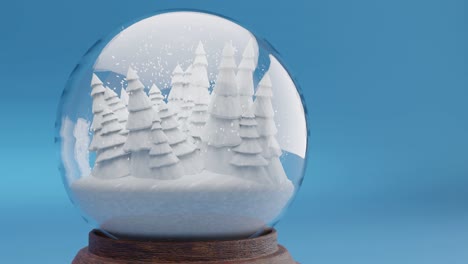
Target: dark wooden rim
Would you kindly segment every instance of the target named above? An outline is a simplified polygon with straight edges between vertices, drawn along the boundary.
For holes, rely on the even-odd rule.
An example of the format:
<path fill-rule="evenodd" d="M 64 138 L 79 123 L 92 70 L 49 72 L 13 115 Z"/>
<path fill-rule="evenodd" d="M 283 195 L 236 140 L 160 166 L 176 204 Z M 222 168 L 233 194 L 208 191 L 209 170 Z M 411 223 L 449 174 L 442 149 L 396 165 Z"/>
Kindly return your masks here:
<path fill-rule="evenodd" d="M 254 238 L 234 240 L 216 241 L 201 241 L 197 242 L 191 241 L 148 241 L 121 239 L 117 240 L 108 237 L 97 230 L 91 231 L 89 235 L 89 252 L 94 255 L 109 258 L 122 260 L 143 261 L 175 262 L 180 261 L 216 261 L 246 259 L 264 256 L 272 254 L 278 251 L 277 235 L 276 230 L 272 229 L 266 231 L 263 235 Z"/>

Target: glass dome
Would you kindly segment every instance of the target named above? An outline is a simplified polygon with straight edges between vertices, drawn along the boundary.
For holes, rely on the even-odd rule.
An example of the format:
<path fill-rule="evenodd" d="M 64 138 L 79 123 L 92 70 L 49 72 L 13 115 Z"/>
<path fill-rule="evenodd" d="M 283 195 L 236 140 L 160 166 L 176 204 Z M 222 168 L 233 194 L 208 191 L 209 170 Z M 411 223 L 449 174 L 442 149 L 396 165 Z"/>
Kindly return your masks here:
<path fill-rule="evenodd" d="M 197 12 L 179 11 L 159 14 L 140 20 L 96 43 L 87 53 L 72 73 L 62 96 L 57 118 L 57 142 L 60 152 L 62 174 L 70 199 L 92 226 L 116 238 L 188 239 L 221 239 L 250 237 L 275 224 L 289 204 L 300 186 L 303 177 L 307 144 L 307 133 L 305 111 L 296 85 L 271 48 L 246 29 L 231 21 L 215 15 Z"/>

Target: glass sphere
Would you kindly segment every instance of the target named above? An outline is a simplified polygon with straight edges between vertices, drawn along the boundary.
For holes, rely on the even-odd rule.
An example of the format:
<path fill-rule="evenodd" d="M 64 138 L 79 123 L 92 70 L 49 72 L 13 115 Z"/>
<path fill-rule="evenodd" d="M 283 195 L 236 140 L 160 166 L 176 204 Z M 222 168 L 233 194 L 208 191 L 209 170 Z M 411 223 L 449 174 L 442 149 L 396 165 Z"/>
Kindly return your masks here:
<path fill-rule="evenodd" d="M 60 150 L 62 176 L 71 200 L 93 226 L 115 238 L 188 239 L 221 239 L 250 237 L 275 224 L 292 200 L 301 184 L 304 173 L 307 139 L 306 117 L 300 95 L 294 82 L 271 48 L 246 29 L 231 21 L 215 15 L 198 12 L 179 11 L 159 14 L 138 21 L 99 41 L 88 51 L 72 73 L 62 96 L 57 118 L 57 144 Z"/>

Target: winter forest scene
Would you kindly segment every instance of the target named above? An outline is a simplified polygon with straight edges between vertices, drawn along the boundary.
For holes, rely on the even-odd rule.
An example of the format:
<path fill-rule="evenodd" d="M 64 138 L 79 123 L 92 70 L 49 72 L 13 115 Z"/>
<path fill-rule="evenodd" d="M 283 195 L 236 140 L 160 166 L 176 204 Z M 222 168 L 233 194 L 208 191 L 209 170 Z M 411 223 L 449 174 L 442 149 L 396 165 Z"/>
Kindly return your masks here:
<path fill-rule="evenodd" d="M 232 41 L 226 40 L 217 52 L 217 58 L 214 64 L 210 63 L 210 53 L 206 51 L 207 40 L 199 40 L 192 44 L 193 48 L 184 63 L 175 63 L 169 72 L 167 85 L 162 85 L 157 76 L 148 69 L 129 64 L 122 78 L 122 87 L 111 85 L 99 77 L 100 71 L 92 72 L 88 88 L 92 120 L 76 123 L 74 130 L 74 156 L 88 157 L 90 169 L 81 169 L 82 175 L 71 182 L 69 187 L 74 201 L 84 213 L 86 218 L 96 223 L 100 228 L 117 237 L 186 238 L 248 237 L 269 225 L 278 218 L 295 193 L 295 186 L 288 176 L 281 160 L 286 153 L 278 140 L 278 131 L 285 131 L 277 122 L 279 108 L 273 102 L 280 99 L 275 92 L 283 84 L 275 81 L 274 74 L 267 67 L 256 82 L 254 73 L 258 68 L 258 45 L 254 37 L 249 37 L 242 46 L 235 46 Z M 89 130 L 89 139 L 76 129 Z M 152 82 L 146 82 L 147 76 L 156 76 Z M 86 167 L 86 162 L 78 162 L 80 167 Z M 271 54 L 268 58 L 274 63 L 275 59 Z"/>
<path fill-rule="evenodd" d="M 282 184 L 288 180 L 279 158 L 282 152 L 275 137 L 277 130 L 274 120 L 274 112 L 271 100 L 273 96 L 272 85 L 268 72 L 263 76 L 254 95 L 253 74 L 255 67 L 253 46 L 251 40 L 243 53 L 243 59 L 238 67 L 234 59 L 234 49 L 229 42 L 223 49 L 217 82 L 210 95 L 207 68 L 207 61 L 202 43 L 198 43 L 193 64 L 185 71 L 178 65 L 173 71 L 171 83 L 172 87 L 166 99 L 154 83 L 146 94 L 144 85 L 139 81 L 138 73 L 130 67 L 126 76 L 128 85 L 126 90 L 122 90 L 120 98 L 112 89 L 103 86 L 102 81 L 93 73 L 91 84 L 93 121 L 91 126 L 93 137 L 89 147 L 90 151 L 96 152 L 96 159 L 92 174 L 95 178 L 110 179 L 131 176 L 138 178 L 149 178 L 157 180 L 176 180 L 184 176 L 202 173 L 204 170 L 224 175 L 230 175 L 261 184 Z"/>

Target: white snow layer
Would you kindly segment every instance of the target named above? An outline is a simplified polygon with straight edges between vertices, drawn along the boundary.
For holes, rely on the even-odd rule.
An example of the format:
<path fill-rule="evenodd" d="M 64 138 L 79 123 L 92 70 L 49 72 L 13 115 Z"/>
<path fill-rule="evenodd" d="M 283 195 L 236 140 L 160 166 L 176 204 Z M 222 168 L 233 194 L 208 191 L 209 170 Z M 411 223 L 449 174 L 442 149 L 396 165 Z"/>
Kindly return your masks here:
<path fill-rule="evenodd" d="M 239 177 L 224 175 L 204 171 L 199 174 L 186 176 L 173 180 L 160 180 L 137 178 L 130 176 L 111 180 L 99 179 L 95 177 L 84 177 L 72 183 L 71 187 L 75 199 L 81 210 L 101 224 L 101 228 L 117 236 L 126 237 L 177 238 L 185 238 L 244 237 L 249 236 L 260 230 L 280 215 L 283 209 L 291 198 L 294 191 L 294 185 L 288 180 L 273 184 L 260 183 Z"/>

